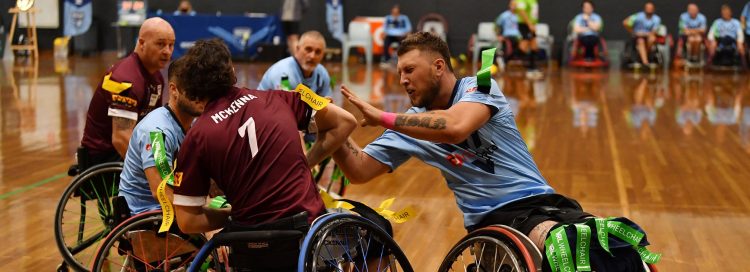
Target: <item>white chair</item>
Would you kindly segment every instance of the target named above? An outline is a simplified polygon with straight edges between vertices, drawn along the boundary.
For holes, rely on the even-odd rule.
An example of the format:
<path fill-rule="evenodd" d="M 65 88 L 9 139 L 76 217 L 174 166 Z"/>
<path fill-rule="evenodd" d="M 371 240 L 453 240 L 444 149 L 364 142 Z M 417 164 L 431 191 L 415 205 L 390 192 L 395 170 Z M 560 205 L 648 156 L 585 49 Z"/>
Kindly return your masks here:
<path fill-rule="evenodd" d="M 368 66 L 372 65 L 373 53 L 372 36 L 369 22 L 362 22 L 352 21 L 348 27 L 348 33 L 345 34 L 342 44 L 343 53 L 342 54 L 342 62 L 346 64 L 349 57 L 349 52 L 351 48 L 364 48 L 365 52 L 366 62 Z"/>
<path fill-rule="evenodd" d="M 447 37 L 446 33 L 445 28 L 442 22 L 436 21 L 428 21 L 423 24 L 422 31 L 432 33 L 440 37 L 443 41 L 447 41 Z"/>
<path fill-rule="evenodd" d="M 547 57 L 549 66 L 551 64 L 552 49 L 554 42 L 554 37 L 550 35 L 549 28 L 548 24 L 542 23 L 538 23 L 536 26 L 536 30 L 535 34 L 538 48 L 545 50 Z"/>
<path fill-rule="evenodd" d="M 496 47 L 498 43 L 497 39 L 497 35 L 495 29 L 495 22 L 480 22 L 478 26 L 478 30 L 476 36 L 474 40 L 474 44 L 472 54 L 472 63 L 473 71 L 476 72 L 477 64 L 481 52 L 479 51 L 483 48 L 492 47 Z"/>

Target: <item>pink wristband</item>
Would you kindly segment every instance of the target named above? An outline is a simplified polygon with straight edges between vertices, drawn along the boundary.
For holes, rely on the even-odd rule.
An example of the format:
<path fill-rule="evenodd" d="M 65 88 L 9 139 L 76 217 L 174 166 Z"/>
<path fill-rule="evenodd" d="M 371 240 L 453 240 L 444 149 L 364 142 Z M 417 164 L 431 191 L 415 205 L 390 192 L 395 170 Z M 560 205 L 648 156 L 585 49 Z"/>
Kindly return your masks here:
<path fill-rule="evenodd" d="M 381 119 L 382 126 L 388 129 L 393 129 L 395 126 L 397 115 L 397 114 L 389 112 L 382 112 L 380 117 Z"/>

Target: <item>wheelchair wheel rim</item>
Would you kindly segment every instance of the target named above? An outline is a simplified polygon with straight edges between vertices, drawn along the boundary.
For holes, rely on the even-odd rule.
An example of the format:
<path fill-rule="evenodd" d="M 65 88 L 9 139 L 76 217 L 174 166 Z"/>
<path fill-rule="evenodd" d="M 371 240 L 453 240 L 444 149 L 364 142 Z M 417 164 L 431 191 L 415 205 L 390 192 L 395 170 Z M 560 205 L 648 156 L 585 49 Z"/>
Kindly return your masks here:
<path fill-rule="evenodd" d="M 122 163 L 109 163 L 92 168 L 76 177 L 63 194 L 56 210 L 54 227 L 56 243 L 65 262 L 76 271 L 87 271 L 85 264 L 90 263 L 100 242 L 111 230 L 114 216 L 111 198 L 118 194 L 119 178 L 122 168 Z"/>
<path fill-rule="evenodd" d="M 108 236 L 97 251 L 93 267 L 95 271 L 182 271 L 186 270 L 205 241 L 202 236 L 191 236 L 169 232 L 159 235 L 158 230 L 161 223 L 161 213 L 149 212 L 120 225 Z"/>
<path fill-rule="evenodd" d="M 330 223 L 327 227 L 320 229 L 320 234 L 314 243 L 314 247 L 308 260 L 309 265 L 305 271 L 407 271 L 411 271 L 410 265 L 401 251 L 392 239 L 379 229 L 375 229 L 367 224 L 353 219 L 340 219 Z"/>
<path fill-rule="evenodd" d="M 446 259 L 445 267 L 441 268 L 440 271 L 492 272 L 497 271 L 508 272 L 527 271 L 521 258 L 517 252 L 509 247 L 507 244 L 495 238 L 484 236 L 478 236 L 467 239 L 454 248 Z"/>

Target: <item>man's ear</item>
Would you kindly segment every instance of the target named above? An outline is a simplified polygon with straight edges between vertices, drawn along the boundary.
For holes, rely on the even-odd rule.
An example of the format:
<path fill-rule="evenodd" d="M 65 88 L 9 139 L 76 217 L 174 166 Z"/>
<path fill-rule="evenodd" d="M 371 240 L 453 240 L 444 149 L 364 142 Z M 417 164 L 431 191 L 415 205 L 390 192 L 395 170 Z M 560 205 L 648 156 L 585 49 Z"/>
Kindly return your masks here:
<path fill-rule="evenodd" d="M 441 58 L 438 58 L 434 60 L 433 65 L 436 71 L 436 76 L 441 77 L 443 72 L 444 73 L 447 68 L 445 60 Z"/>
<path fill-rule="evenodd" d="M 169 93 L 170 97 L 172 96 L 176 96 L 178 92 L 178 90 L 176 84 L 173 82 L 169 82 L 168 85 Z"/>

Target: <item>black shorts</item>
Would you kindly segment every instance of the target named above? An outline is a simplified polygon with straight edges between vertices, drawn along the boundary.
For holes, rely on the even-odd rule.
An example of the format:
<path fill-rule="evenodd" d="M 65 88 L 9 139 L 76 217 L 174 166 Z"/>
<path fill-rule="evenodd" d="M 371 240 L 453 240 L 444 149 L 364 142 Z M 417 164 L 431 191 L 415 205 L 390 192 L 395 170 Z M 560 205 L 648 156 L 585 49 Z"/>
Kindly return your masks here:
<path fill-rule="evenodd" d="M 722 36 L 724 37 L 718 37 L 716 40 L 718 45 L 719 45 L 726 48 L 735 46 L 737 42 L 737 40 L 731 37 L 727 36 Z"/>
<path fill-rule="evenodd" d="M 575 223 L 584 222 L 586 218 L 593 216 L 585 212 L 577 201 L 558 194 L 544 194 L 526 198 L 512 202 L 502 207 L 487 214 L 480 223 L 466 228 L 470 232 L 477 229 L 496 224 L 501 224 L 509 226 L 520 231 L 528 236 L 532 229 L 544 221 L 550 220 L 565 223 Z"/>
<path fill-rule="evenodd" d="M 531 31 L 531 30 L 528 24 L 524 23 L 519 23 L 518 28 L 520 32 L 523 39 L 526 40 L 530 40 L 534 38 L 535 37 L 535 33 Z"/>
<path fill-rule="evenodd" d="M 300 25 L 299 21 L 282 21 L 282 29 L 285 35 L 291 35 L 296 34 L 298 35 L 300 31 L 299 29 L 299 25 Z"/>

